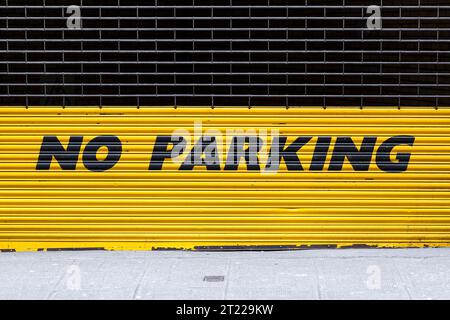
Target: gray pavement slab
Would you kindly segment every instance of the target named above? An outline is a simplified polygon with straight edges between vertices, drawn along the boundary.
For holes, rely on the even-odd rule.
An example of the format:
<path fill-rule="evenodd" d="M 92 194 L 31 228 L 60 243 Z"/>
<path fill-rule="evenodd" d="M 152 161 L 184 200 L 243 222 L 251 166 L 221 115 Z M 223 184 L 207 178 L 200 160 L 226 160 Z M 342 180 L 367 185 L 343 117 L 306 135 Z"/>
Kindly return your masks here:
<path fill-rule="evenodd" d="M 425 248 L 421 249 L 344 249 L 256 252 L 140 251 L 79 251 L 0 253 L 0 299 L 137 299 L 178 299 L 182 300 L 205 299 L 220 300 L 263 299 L 450 299 L 450 248 Z"/>

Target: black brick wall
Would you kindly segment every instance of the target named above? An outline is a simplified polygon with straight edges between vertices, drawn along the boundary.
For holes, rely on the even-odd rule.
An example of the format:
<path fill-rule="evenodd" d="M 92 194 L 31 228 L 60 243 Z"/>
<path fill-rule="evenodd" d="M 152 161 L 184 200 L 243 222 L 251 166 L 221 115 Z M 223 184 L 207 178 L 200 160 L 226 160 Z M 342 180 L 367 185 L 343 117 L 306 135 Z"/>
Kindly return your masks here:
<path fill-rule="evenodd" d="M 351 106 L 386 105 L 403 106 L 450 106 L 450 2 L 427 0 L 198 0 L 88 0 L 0 0 L 0 105 L 222 105 L 256 106 L 265 105 L 312 106 L 346 105 Z M 368 30 L 366 8 L 371 5 L 382 5 L 383 30 Z M 71 5 L 81 5 L 82 30 L 68 30 L 66 8 Z"/>

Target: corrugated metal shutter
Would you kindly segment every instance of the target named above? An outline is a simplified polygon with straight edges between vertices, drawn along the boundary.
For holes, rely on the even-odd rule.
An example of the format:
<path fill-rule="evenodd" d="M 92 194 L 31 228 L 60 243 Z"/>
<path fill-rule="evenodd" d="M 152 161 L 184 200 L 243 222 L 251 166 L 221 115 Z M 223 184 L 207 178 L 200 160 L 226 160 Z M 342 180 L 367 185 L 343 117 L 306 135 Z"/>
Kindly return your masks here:
<path fill-rule="evenodd" d="M 0 130 L 0 248 L 28 249 L 98 247 L 113 249 L 170 247 L 181 248 L 220 246 L 245 246 L 362 245 L 396 246 L 449 245 L 450 236 L 450 109 L 339 108 L 257 108 L 253 109 L 225 108 L 208 109 L 202 108 L 17 108 L 1 108 Z M 263 142 L 259 157 L 260 168 L 248 168 L 243 157 L 238 168 L 225 170 L 225 163 L 235 136 L 260 136 Z M 181 171 L 182 161 L 201 136 L 216 136 L 220 165 L 207 171 L 201 164 Z M 297 140 L 299 162 L 291 157 L 282 158 L 279 171 L 265 173 L 265 147 L 273 146 L 275 137 L 286 138 L 285 148 Z M 186 141 L 183 155 L 174 159 L 167 158 L 159 170 L 157 161 L 149 165 L 169 145 L 158 139 L 159 151 L 154 150 L 157 137 L 172 135 L 175 129 Z M 59 158 L 50 157 L 59 144 L 65 150 Z M 240 129 L 245 131 L 231 132 L 226 129 Z M 98 150 L 96 159 L 88 158 Z"/>
<path fill-rule="evenodd" d="M 448 142 L 450 93 L 450 7 L 441 1 L 399 0 L 368 1 L 279 0 L 162 0 L 90 0 L 4 0 L 0 12 L 0 104 L 6 106 L 0 110 L 0 248 L 26 249 L 95 247 L 124 248 L 237 246 L 366 245 L 401 246 L 448 245 L 447 215 L 449 210 Z M 149 169 L 156 137 L 171 134 L 174 129 L 187 129 L 188 136 L 200 122 L 225 134 L 226 129 L 255 128 L 254 134 L 264 137 L 264 128 L 277 130 L 288 146 L 297 137 L 312 137 L 298 152 L 302 167 L 291 157 L 276 173 L 252 170 L 242 164 L 238 171 L 224 170 L 224 162 L 208 171 L 197 166 L 192 170 L 179 170 L 182 163 L 166 160 L 161 170 Z M 88 154 L 87 168 L 97 169 L 85 148 L 89 144 L 95 151 L 97 141 L 116 143 L 113 157 L 120 153 L 120 160 L 111 169 L 96 173 L 87 169 L 82 156 Z M 48 161 L 39 161 L 50 149 L 73 145 L 70 152 L 59 159 L 66 170 L 54 158 L 48 171 Z M 78 4 L 83 24 L 80 29 L 69 29 L 67 8 Z M 367 26 L 371 5 L 379 5 L 383 28 L 374 30 Z M 267 152 L 277 134 L 269 131 L 259 155 Z M 96 106 L 91 108 L 16 108 L 14 106 Z M 269 106 L 264 109 L 221 108 L 217 106 Z M 270 106 L 312 106 L 328 108 L 274 108 Z M 391 150 L 390 141 L 404 142 Z M 224 158 L 231 141 L 225 141 Z M 152 110 L 143 106 L 167 106 Z M 355 154 L 343 158 L 348 149 Z M 74 171 L 73 153 L 78 160 Z M 49 150 L 40 150 L 45 141 Z M 368 110 L 367 106 L 387 106 Z M 171 106 L 196 106 L 188 109 Z M 96 108 L 115 105 L 120 108 Z M 337 110 L 328 106 L 344 106 Z"/>

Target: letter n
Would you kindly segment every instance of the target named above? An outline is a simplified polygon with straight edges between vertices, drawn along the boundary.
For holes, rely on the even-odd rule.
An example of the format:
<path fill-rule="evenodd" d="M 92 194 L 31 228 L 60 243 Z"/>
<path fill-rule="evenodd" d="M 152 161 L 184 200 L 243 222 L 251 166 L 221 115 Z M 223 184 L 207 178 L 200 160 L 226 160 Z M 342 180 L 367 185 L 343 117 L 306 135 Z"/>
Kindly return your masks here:
<path fill-rule="evenodd" d="M 351 137 L 338 137 L 336 141 L 332 157 L 330 162 L 329 171 L 341 171 L 346 157 L 350 163 L 355 171 L 368 171 L 370 166 L 371 161 L 374 149 L 378 137 L 364 137 L 361 146 L 359 150 L 357 148 Z"/>
<path fill-rule="evenodd" d="M 60 166 L 62 170 L 75 170 L 76 168 L 83 139 L 83 136 L 71 136 L 66 150 L 56 136 L 44 136 L 36 168 L 36 170 L 49 170 L 54 157 Z"/>

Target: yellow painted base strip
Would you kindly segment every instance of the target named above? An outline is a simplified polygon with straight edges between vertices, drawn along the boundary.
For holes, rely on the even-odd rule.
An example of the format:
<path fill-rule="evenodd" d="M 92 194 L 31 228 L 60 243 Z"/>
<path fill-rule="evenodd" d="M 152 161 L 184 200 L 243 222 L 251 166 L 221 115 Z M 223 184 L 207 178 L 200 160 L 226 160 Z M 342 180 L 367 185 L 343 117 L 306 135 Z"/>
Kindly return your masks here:
<path fill-rule="evenodd" d="M 369 242 L 362 243 L 346 242 L 331 244 L 326 241 L 320 242 L 308 242 L 296 243 L 279 241 L 271 242 L 232 242 L 187 242 L 133 242 L 129 241 L 125 242 L 55 242 L 41 241 L 37 243 L 10 241 L 6 242 L 0 242 L 0 250 L 7 252 L 11 251 L 20 252 L 58 250 L 87 250 L 85 249 L 116 251 L 124 251 L 128 250 L 137 251 L 163 250 L 167 249 L 174 250 L 204 250 L 208 251 L 213 250 L 254 250 L 258 251 L 265 250 L 294 250 L 324 248 L 358 248 L 362 247 L 367 248 L 401 248 L 450 247 L 450 241 L 444 242 L 377 242 L 373 243 Z"/>

